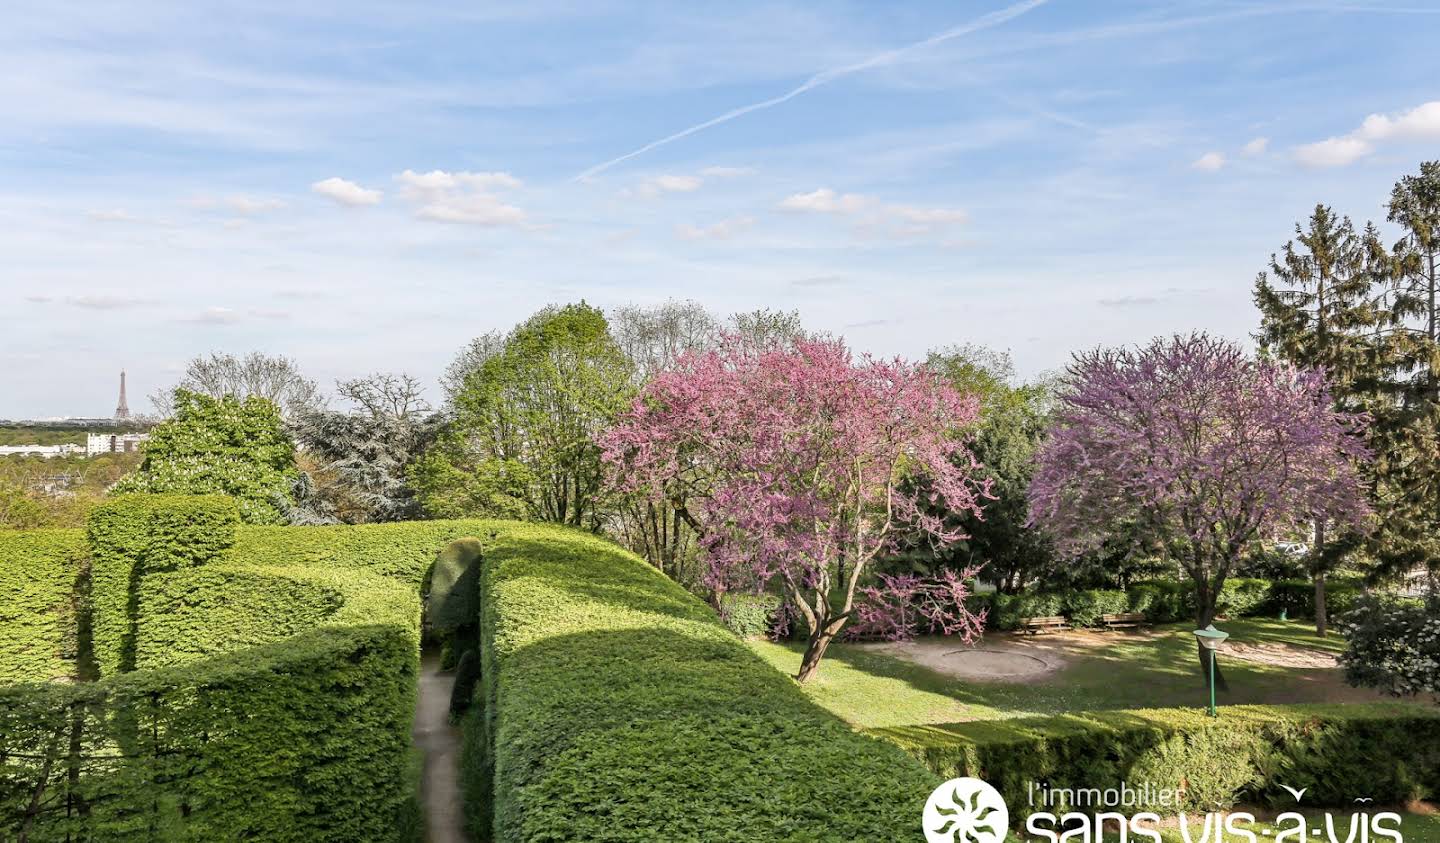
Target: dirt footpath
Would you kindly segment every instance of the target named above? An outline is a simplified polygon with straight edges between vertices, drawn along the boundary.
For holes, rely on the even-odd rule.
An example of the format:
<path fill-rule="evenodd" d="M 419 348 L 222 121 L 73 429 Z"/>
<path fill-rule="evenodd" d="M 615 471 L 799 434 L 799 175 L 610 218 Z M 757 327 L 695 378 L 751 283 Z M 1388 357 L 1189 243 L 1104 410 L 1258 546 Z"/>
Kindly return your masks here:
<path fill-rule="evenodd" d="M 464 815 L 459 784 L 460 728 L 449 723 L 449 703 L 454 680 L 453 672 L 441 673 L 438 650 L 422 655 L 418 702 L 412 734 L 413 744 L 423 752 L 424 760 L 421 791 L 422 805 L 426 820 L 426 837 L 429 843 L 468 843 L 469 839 L 464 830 Z"/>

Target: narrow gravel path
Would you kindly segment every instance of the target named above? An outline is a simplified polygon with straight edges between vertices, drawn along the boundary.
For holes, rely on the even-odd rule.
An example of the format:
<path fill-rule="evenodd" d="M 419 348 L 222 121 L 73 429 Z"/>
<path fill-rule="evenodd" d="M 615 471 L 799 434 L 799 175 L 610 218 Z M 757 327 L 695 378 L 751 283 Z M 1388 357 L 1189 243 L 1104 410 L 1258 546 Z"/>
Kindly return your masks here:
<path fill-rule="evenodd" d="M 468 843 L 469 839 L 464 830 L 464 816 L 459 780 L 459 767 L 461 740 L 460 728 L 449 723 L 449 703 L 454 680 L 453 672 L 441 673 L 439 651 L 434 649 L 422 655 L 418 702 L 412 735 L 414 743 L 424 754 L 421 793 L 429 843 Z"/>

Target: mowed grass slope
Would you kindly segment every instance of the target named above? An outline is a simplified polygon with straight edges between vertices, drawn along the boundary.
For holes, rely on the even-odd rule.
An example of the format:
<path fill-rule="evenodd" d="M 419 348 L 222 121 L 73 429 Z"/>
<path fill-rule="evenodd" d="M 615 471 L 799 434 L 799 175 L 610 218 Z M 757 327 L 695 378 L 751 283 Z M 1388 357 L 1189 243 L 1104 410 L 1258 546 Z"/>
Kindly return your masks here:
<path fill-rule="evenodd" d="M 816 678 L 801 687 L 809 697 L 857 727 L 865 728 L 1056 714 L 1070 711 L 1201 705 L 1206 701 L 1190 624 L 1163 625 L 1141 633 L 1087 632 L 1074 639 L 1041 639 L 1062 647 L 1065 667 L 1037 679 L 1017 681 L 981 681 L 950 676 L 860 644 L 844 643 L 831 646 Z M 1219 661 L 1231 690 L 1220 694 L 1219 704 L 1372 701 L 1380 698 L 1375 693 L 1346 686 L 1340 669 L 1292 668 L 1245 661 L 1222 654 Z M 1308 622 L 1246 619 L 1221 623 L 1237 642 L 1285 645 L 1339 654 L 1344 648 L 1344 639 L 1334 634 L 1324 639 L 1316 638 Z M 798 668 L 803 648 L 800 643 L 755 641 L 750 646 L 777 669 L 793 675 Z M 979 643 L 1013 640 L 1012 634 L 991 633 Z"/>

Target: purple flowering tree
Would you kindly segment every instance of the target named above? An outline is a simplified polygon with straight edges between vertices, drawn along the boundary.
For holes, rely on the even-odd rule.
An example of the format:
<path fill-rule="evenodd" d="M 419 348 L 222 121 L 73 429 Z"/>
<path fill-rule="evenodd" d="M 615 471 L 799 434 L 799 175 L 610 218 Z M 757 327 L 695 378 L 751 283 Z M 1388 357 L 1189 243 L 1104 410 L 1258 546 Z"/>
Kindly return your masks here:
<path fill-rule="evenodd" d="M 791 612 L 806 623 L 809 642 L 796 679 L 810 679 L 829 645 L 865 605 L 867 622 L 896 637 L 915 630 L 922 619 L 930 628 L 970 636 L 978 633 L 978 620 L 963 607 L 964 581 L 920 593 L 917 584 L 869 576 L 875 560 L 894 550 L 901 535 L 921 535 L 941 547 L 965 537 L 935 512 L 978 512 L 989 486 L 977 478 L 977 465 L 956 432 L 976 418 L 976 400 L 958 395 L 922 367 L 897 360 L 854 359 L 839 340 L 802 340 L 784 346 L 760 348 L 731 337 L 714 350 L 683 355 L 671 369 L 658 374 L 601 443 L 614 487 L 664 498 L 701 535 L 708 557 L 707 585 L 718 591 L 757 590 L 777 583 Z M 882 625 L 879 616 L 919 603 L 919 611 Z M 898 599 L 896 587 L 919 601 Z"/>
<path fill-rule="evenodd" d="M 1097 547 L 1116 524 L 1130 523 L 1148 540 L 1163 547 L 1195 583 L 1198 627 L 1212 623 L 1220 589 L 1242 554 L 1258 540 L 1299 534 L 1315 522 L 1360 526 L 1369 514 L 1355 465 L 1369 457 L 1360 437 L 1366 418 L 1334 410 L 1322 373 L 1271 360 L 1251 360 L 1237 344 L 1200 334 L 1156 340 L 1138 349 L 1101 349 L 1077 355 L 1069 370 L 1050 435 L 1042 450 L 1029 494 L 1033 520 L 1052 533 L 1064 553 L 1077 554 Z M 1208 668 L 1209 651 L 1200 649 L 1201 670 Z"/>

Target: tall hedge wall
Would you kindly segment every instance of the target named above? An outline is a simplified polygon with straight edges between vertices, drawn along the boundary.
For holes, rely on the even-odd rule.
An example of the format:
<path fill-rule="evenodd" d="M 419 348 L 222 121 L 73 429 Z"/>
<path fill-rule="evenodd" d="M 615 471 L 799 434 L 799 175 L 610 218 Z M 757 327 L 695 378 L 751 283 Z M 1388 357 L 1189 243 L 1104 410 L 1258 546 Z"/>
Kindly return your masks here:
<path fill-rule="evenodd" d="M 155 840 L 378 841 L 395 839 L 397 822 L 411 794 L 408 777 L 416 668 L 415 638 L 393 625 L 315 630 L 272 644 L 177 668 L 138 671 L 80 685 L 15 685 L 0 690 L 0 839 L 63 840 Z"/>
<path fill-rule="evenodd" d="M 761 840 L 901 840 L 916 837 L 923 801 L 940 779 L 895 747 L 853 732 L 845 723 L 810 702 L 791 681 L 761 660 L 721 624 L 713 611 L 637 557 L 599 538 L 556 528 L 514 525 L 486 539 L 481 615 L 483 707 L 467 720 L 469 750 L 462 761 L 472 808 L 493 804 L 493 816 L 472 815 L 476 836 L 506 841 Z"/>
<path fill-rule="evenodd" d="M 1283 797 L 1279 785 L 1307 788 L 1306 804 L 1352 806 L 1356 797 L 1370 797 L 1379 805 L 1440 796 L 1440 711 L 1416 705 L 1378 703 L 1340 705 L 1226 706 L 1212 719 L 1201 709 L 1160 709 L 1077 713 L 1050 717 L 875 729 L 870 733 L 895 742 L 942 777 L 973 776 L 991 782 L 1005 797 L 1014 821 L 1031 813 L 1029 786 L 1043 781 L 1053 789 L 1129 787 L 1184 788 L 1180 805 L 1151 806 L 1165 813 L 1226 807 L 1240 800 L 1268 803 Z"/>
<path fill-rule="evenodd" d="M 75 669 L 77 621 L 73 603 L 86 549 L 83 532 L 79 530 L 2 530 L 0 534 L 0 684 L 72 677 Z"/>
<path fill-rule="evenodd" d="M 187 574 L 196 567 L 222 559 L 233 545 L 240 512 L 232 498 L 213 495 L 190 496 L 134 494 L 112 498 L 92 511 L 86 526 L 90 552 L 90 590 L 95 660 L 103 676 L 138 668 L 137 652 L 141 623 L 145 620 L 146 587 L 165 574 Z"/>
<path fill-rule="evenodd" d="M 385 565 L 366 553 L 362 564 L 333 564 L 332 531 L 290 527 L 280 548 L 268 547 L 254 533 L 232 548 L 225 502 L 148 495 L 148 500 L 115 499 L 89 526 L 100 612 L 122 606 L 126 623 L 111 623 L 104 634 L 112 664 L 123 665 L 126 651 L 136 670 L 108 673 L 95 683 L 0 686 L 0 840 L 158 840 L 391 841 L 415 832 L 416 767 L 410 737 L 418 674 L 419 581 L 441 545 L 434 532 L 397 524 L 390 540 L 413 551 L 386 576 Z M 79 533 L 49 539 L 56 547 L 78 548 Z M 242 554 L 257 549 L 261 565 Z M 21 546 L 9 539 L 0 550 Z M 417 546 L 433 541 L 424 555 Z"/>

